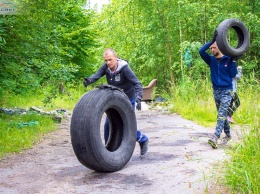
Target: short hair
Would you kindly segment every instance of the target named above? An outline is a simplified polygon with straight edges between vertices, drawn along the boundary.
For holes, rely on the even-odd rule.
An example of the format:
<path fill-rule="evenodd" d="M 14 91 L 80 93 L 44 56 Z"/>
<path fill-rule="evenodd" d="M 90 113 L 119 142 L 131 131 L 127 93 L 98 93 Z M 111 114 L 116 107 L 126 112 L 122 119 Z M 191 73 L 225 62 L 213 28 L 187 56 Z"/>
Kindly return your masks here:
<path fill-rule="evenodd" d="M 108 48 L 104 51 L 104 55 L 108 53 L 109 52 L 110 52 L 115 56 L 117 56 L 117 54 L 114 49 L 110 48 Z"/>

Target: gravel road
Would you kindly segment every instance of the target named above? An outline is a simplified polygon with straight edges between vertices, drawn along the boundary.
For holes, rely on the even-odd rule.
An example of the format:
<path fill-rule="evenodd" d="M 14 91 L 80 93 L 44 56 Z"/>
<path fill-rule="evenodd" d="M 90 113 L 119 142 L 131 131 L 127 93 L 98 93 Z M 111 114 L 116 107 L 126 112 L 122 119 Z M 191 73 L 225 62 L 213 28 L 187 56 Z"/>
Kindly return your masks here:
<path fill-rule="evenodd" d="M 58 130 L 47 135 L 31 149 L 27 150 L 22 153 L 9 155 L 0 161 L 0 193 L 9 194 L 57 194 L 72 193 L 81 194 L 85 193 L 92 194 L 114 194 L 118 193 L 131 194 L 135 193 L 139 194 L 156 193 L 166 194 L 179 193 L 206 193 L 211 190 L 214 185 L 215 180 L 212 171 L 216 163 L 221 162 L 225 157 L 225 147 L 214 150 L 206 142 L 213 132 L 215 128 L 206 128 L 198 125 L 191 121 L 184 119 L 176 114 L 170 114 L 163 111 L 155 110 L 143 110 L 136 113 L 138 128 L 150 138 L 149 149 L 146 155 L 140 157 L 140 149 L 137 143 L 132 157 L 128 164 L 121 170 L 113 173 L 99 173 L 89 169 L 79 163 L 73 151 L 70 139 L 70 114 L 61 123 Z"/>

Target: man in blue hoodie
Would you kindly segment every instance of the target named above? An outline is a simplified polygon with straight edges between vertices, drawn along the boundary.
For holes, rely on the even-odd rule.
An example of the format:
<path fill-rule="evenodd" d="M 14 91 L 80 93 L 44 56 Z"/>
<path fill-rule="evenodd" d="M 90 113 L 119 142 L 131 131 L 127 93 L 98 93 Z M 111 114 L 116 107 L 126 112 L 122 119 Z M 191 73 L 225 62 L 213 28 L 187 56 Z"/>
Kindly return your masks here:
<path fill-rule="evenodd" d="M 95 74 L 92 75 L 88 78 L 84 78 L 83 84 L 86 88 L 90 84 L 95 82 L 106 74 L 107 83 L 116 87 L 121 88 L 128 97 L 129 98 L 133 108 L 135 108 L 135 104 L 137 110 L 141 110 L 141 101 L 143 93 L 142 85 L 134 73 L 130 68 L 127 61 L 122 59 L 118 58 L 116 53 L 113 48 L 109 48 L 104 51 L 104 63 Z M 143 155 L 147 152 L 148 148 L 148 137 L 140 132 L 142 131 L 137 130 L 137 137 L 136 141 L 138 141 L 140 145 L 141 151 L 141 155 Z M 105 143 L 107 142 L 109 135 L 109 122 L 107 117 L 104 128 L 104 133 Z"/>
<path fill-rule="evenodd" d="M 199 51 L 200 56 L 208 65 L 210 67 L 211 79 L 213 90 L 214 98 L 218 113 L 217 118 L 217 122 L 216 126 L 215 131 L 211 139 L 208 140 L 208 142 L 215 150 L 217 147 L 217 142 L 224 128 L 225 137 L 223 138 L 228 142 L 231 138 L 230 131 L 230 127 L 229 123 L 227 119 L 227 113 L 232 97 L 232 80 L 236 75 L 237 71 L 236 58 L 233 58 L 223 55 L 219 49 L 216 43 L 217 31 L 215 31 L 212 40 L 201 47 Z M 210 49 L 212 55 L 208 54 L 205 50 Z"/>

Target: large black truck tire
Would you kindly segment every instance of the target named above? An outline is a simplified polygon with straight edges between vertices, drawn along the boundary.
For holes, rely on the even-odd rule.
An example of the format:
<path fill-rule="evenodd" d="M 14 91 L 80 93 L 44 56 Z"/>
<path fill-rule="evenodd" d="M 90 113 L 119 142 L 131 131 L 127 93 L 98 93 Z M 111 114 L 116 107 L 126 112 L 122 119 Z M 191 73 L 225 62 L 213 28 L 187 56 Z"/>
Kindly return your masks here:
<path fill-rule="evenodd" d="M 83 95 L 76 105 L 73 111 L 70 128 L 71 138 L 73 149 L 80 163 L 93 170 L 100 172 L 113 172 L 122 169 L 129 161 L 132 156 L 135 147 L 136 141 L 137 126 L 135 113 L 128 97 L 119 89 L 110 85 L 101 85 L 99 88 L 88 92 Z M 109 120 L 110 133 L 109 138 L 106 144 L 103 143 L 101 138 L 100 129 L 101 119 L 105 112 Z"/>
<path fill-rule="evenodd" d="M 240 56 L 244 54 L 248 48 L 250 43 L 250 37 L 248 29 L 246 27 L 243 22 L 237 19 L 232 18 L 230 19 L 225 20 L 219 24 L 217 28 L 218 34 L 216 38 L 216 40 L 218 47 L 223 54 L 227 56 L 233 57 Z M 232 28 L 233 28 L 237 34 L 238 38 L 238 43 L 236 47 L 237 48 L 232 47 L 229 43 L 228 38 L 228 31 Z"/>

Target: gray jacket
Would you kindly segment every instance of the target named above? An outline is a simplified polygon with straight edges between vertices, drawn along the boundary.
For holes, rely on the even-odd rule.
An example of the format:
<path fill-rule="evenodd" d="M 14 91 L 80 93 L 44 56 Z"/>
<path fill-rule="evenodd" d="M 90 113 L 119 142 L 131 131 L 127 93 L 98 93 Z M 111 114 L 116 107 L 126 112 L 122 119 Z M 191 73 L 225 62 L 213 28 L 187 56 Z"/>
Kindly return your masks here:
<path fill-rule="evenodd" d="M 243 67 L 239 66 L 237 68 L 237 73 L 235 77 L 233 78 L 232 78 L 233 92 L 236 92 L 237 88 L 237 80 L 239 80 L 242 76 L 242 68 Z"/>
<path fill-rule="evenodd" d="M 91 82 L 95 82 L 99 79 L 105 75 L 106 75 L 107 83 L 109 84 L 117 87 L 123 89 L 124 93 L 127 95 L 130 100 L 137 99 L 142 99 L 143 93 L 142 85 L 141 83 L 133 71 L 131 70 L 127 61 L 122 59 L 118 59 L 118 66 L 115 72 L 111 73 L 110 69 L 107 67 L 106 63 L 103 64 L 96 73 L 90 76 Z"/>

